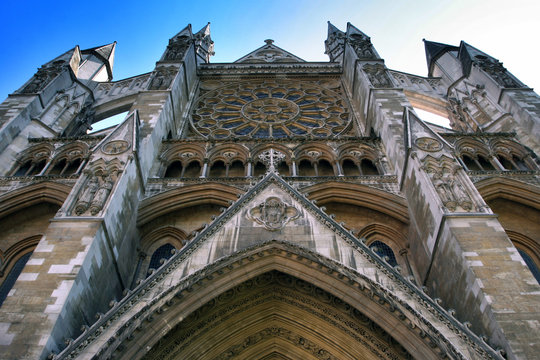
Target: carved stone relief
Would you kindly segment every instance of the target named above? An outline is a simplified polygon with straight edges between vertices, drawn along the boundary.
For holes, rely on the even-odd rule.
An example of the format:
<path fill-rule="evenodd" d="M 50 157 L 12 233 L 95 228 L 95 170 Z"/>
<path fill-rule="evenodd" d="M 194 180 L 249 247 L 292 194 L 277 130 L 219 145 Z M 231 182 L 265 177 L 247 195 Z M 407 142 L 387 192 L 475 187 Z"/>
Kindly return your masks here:
<path fill-rule="evenodd" d="M 89 216 L 96 216 L 103 208 L 117 179 L 117 171 L 98 171 L 94 173 L 90 173 L 88 181 L 80 193 L 74 208 L 74 214 L 78 216 L 86 215 Z"/>
<path fill-rule="evenodd" d="M 130 145 L 127 141 L 123 140 L 114 140 L 109 142 L 108 142 L 103 145 L 102 148 L 103 153 L 110 155 L 115 155 L 120 154 L 128 150 L 130 146 Z"/>
<path fill-rule="evenodd" d="M 248 211 L 248 217 L 252 220 L 264 226 L 267 230 L 274 231 L 281 230 L 287 223 L 300 217 L 300 212 L 293 206 L 287 204 L 277 197 L 268 197 L 264 202 Z"/>
<path fill-rule="evenodd" d="M 37 72 L 34 76 L 29 84 L 24 87 L 21 93 L 35 93 L 39 92 L 45 88 L 62 70 L 66 62 L 62 60 L 58 60 L 47 66 L 43 66 L 39 68 Z"/>
<path fill-rule="evenodd" d="M 373 86 L 373 87 L 378 88 L 390 88 L 394 86 L 390 78 L 387 73 L 386 68 L 381 64 L 365 64 L 363 69 L 367 75 L 369 80 Z"/>
<path fill-rule="evenodd" d="M 428 137 L 421 137 L 416 139 L 415 143 L 418 148 L 424 151 L 430 152 L 434 152 L 438 151 L 442 149 L 442 143 L 439 141 L 435 139 Z"/>
<path fill-rule="evenodd" d="M 348 40 L 349 43 L 352 47 L 359 58 L 364 59 L 377 59 L 373 51 L 372 44 L 369 37 L 362 36 L 361 34 L 351 34 Z"/>
<path fill-rule="evenodd" d="M 183 60 L 185 53 L 190 45 L 190 38 L 187 36 L 179 36 L 181 37 L 171 39 L 167 48 L 164 60 L 172 61 L 179 60 Z"/>
<path fill-rule="evenodd" d="M 468 212 L 473 210 L 473 202 L 459 179 L 456 175 L 456 171 L 458 170 L 459 166 L 453 166 L 448 162 L 440 161 L 436 162 L 427 160 L 422 168 L 428 173 L 433 184 L 444 206 L 451 212 L 459 210 Z"/>
<path fill-rule="evenodd" d="M 162 66 L 157 68 L 151 81 L 148 90 L 167 90 L 170 86 L 178 70 L 174 67 L 166 67 Z"/>
<path fill-rule="evenodd" d="M 517 81 L 512 78 L 502 64 L 498 61 L 482 55 L 478 55 L 473 59 L 474 64 L 490 75 L 498 84 L 506 88 L 518 88 L 522 87 Z"/>

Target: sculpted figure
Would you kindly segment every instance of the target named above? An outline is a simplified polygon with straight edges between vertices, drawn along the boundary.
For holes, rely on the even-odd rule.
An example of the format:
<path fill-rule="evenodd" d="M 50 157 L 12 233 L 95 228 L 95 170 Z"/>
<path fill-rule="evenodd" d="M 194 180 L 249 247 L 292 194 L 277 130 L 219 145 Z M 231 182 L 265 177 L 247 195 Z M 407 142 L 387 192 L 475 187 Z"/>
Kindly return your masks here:
<path fill-rule="evenodd" d="M 86 187 L 83 191 L 77 202 L 74 210 L 77 215 L 82 215 L 89 207 L 99 186 L 99 182 L 95 176 L 92 176 L 88 183 Z"/>

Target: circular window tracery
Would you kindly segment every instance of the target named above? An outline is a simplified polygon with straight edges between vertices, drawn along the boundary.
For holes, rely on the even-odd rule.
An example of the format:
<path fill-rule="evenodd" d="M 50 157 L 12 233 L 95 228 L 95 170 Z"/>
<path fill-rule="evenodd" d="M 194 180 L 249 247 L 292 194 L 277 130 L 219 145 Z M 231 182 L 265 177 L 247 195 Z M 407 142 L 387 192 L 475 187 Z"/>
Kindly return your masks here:
<path fill-rule="evenodd" d="M 232 137 L 273 138 L 281 138 L 303 136 L 325 137 L 341 134 L 349 129 L 351 124 L 349 111 L 341 97 L 338 81 L 331 84 L 336 88 L 332 90 L 322 87 L 331 83 L 327 79 L 322 85 L 315 82 L 275 82 L 271 81 L 253 82 L 239 82 L 209 91 L 200 98 L 191 120 L 193 128 L 202 136 L 208 138 L 222 139 Z"/>

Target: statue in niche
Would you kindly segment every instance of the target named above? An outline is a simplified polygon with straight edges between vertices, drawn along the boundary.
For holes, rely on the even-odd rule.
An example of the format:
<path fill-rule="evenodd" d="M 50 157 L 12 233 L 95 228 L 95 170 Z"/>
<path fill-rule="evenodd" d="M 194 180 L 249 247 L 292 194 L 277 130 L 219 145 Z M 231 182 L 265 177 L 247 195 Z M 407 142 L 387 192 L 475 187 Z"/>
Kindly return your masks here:
<path fill-rule="evenodd" d="M 277 231 L 283 228 L 287 223 L 296 219 L 300 216 L 300 212 L 293 206 L 287 204 L 277 197 L 269 197 L 264 202 L 253 208 L 248 213 L 248 217 L 252 220 L 264 226 L 268 230 L 273 231 Z"/>
<path fill-rule="evenodd" d="M 63 66 L 64 68 L 65 61 L 61 60 L 58 60 L 47 66 L 43 66 L 40 68 L 38 70 L 31 81 L 21 92 L 26 94 L 37 93 L 44 89 L 62 70 Z"/>
<path fill-rule="evenodd" d="M 371 84 L 376 88 L 389 88 L 393 87 L 392 82 L 386 72 L 385 67 L 381 64 L 368 64 L 363 67 L 363 69 L 366 73 Z"/>
<path fill-rule="evenodd" d="M 94 196 L 99 187 L 99 183 L 97 177 L 92 176 L 88 182 L 77 202 L 74 211 L 76 215 L 82 215 L 89 207 L 92 200 Z"/>
<path fill-rule="evenodd" d="M 164 60 L 183 60 L 186 51 L 189 47 L 190 43 L 189 40 L 190 40 L 188 36 L 181 36 L 170 40 L 167 49 Z"/>
<path fill-rule="evenodd" d="M 116 176 L 114 175 L 116 174 L 102 173 L 98 175 L 95 174 L 91 175 L 89 180 L 76 203 L 74 210 L 75 214 L 79 216 L 87 214 L 94 216 L 98 214 L 103 208 L 107 200 L 114 185 Z"/>
<path fill-rule="evenodd" d="M 482 55 L 477 55 L 472 62 L 476 65 L 491 76 L 498 84 L 506 88 L 518 88 L 522 87 L 517 81 L 512 78 L 502 64 L 498 61 Z"/>
<path fill-rule="evenodd" d="M 99 188 L 96 192 L 90 206 L 90 213 L 95 216 L 103 207 L 113 187 L 114 183 L 113 179 L 110 175 L 102 176 L 102 180 Z"/>
<path fill-rule="evenodd" d="M 352 34 L 349 39 L 349 43 L 353 48 L 359 58 L 366 59 L 374 59 L 376 58 L 372 48 L 372 44 L 369 37 L 365 37 L 359 34 Z"/>
<path fill-rule="evenodd" d="M 161 67 L 156 69 L 156 71 L 150 83 L 149 90 L 167 90 L 171 84 L 173 79 L 176 74 L 176 68 Z"/>

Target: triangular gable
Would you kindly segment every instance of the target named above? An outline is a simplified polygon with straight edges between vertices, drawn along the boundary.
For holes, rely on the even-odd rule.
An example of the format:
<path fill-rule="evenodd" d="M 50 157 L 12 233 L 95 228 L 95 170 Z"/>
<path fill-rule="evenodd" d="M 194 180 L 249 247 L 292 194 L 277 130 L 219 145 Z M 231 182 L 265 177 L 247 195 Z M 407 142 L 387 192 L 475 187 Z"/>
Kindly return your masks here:
<path fill-rule="evenodd" d="M 403 116 L 404 127 L 405 131 L 404 138 L 408 149 L 414 147 L 423 151 L 430 152 L 430 153 L 443 151 L 452 153 L 454 147 L 451 145 L 435 131 L 425 122 L 414 113 L 414 111 L 409 108 L 405 108 Z"/>
<path fill-rule="evenodd" d="M 463 353 L 474 349 L 488 358 L 495 352 L 463 325 L 455 320 L 431 299 L 344 228 L 275 173 L 270 172 L 256 185 L 249 190 L 175 255 L 126 296 L 61 353 L 56 359 L 71 358 L 86 353 L 85 358 L 91 354 L 99 357 L 104 356 L 125 341 L 132 341 L 133 336 L 128 334 L 138 329 L 145 320 L 153 323 L 153 331 L 162 336 L 175 324 L 167 323 L 166 329 L 155 329 L 155 317 L 163 313 L 164 307 L 175 306 L 183 291 L 195 294 L 194 287 L 223 274 L 222 268 L 231 270 L 247 261 L 278 253 L 284 249 L 296 254 L 295 258 L 300 259 L 306 258 L 308 265 L 330 267 L 325 272 L 329 274 L 335 273 L 339 266 L 343 272 L 340 279 L 344 277 L 352 284 L 352 277 L 362 278 L 363 284 L 354 287 L 368 290 L 373 301 L 391 301 L 390 312 L 398 311 L 414 325 L 409 328 L 421 327 L 429 339 L 444 338 L 440 344 L 446 351 Z M 177 322 L 183 319 L 175 316 Z M 211 286 L 207 291 L 214 291 Z"/>
<path fill-rule="evenodd" d="M 235 61 L 234 63 L 278 63 L 301 62 L 306 62 L 306 61 L 287 51 L 273 44 L 273 40 L 267 39 L 269 40 L 265 40 L 265 45 L 255 50 L 241 58 Z"/>
<path fill-rule="evenodd" d="M 139 120 L 137 111 L 134 111 L 127 115 L 125 120 L 114 128 L 107 136 L 94 147 L 93 150 L 91 161 L 101 158 L 107 158 L 111 157 L 120 158 L 128 157 L 130 153 L 137 151 L 138 142 Z"/>

